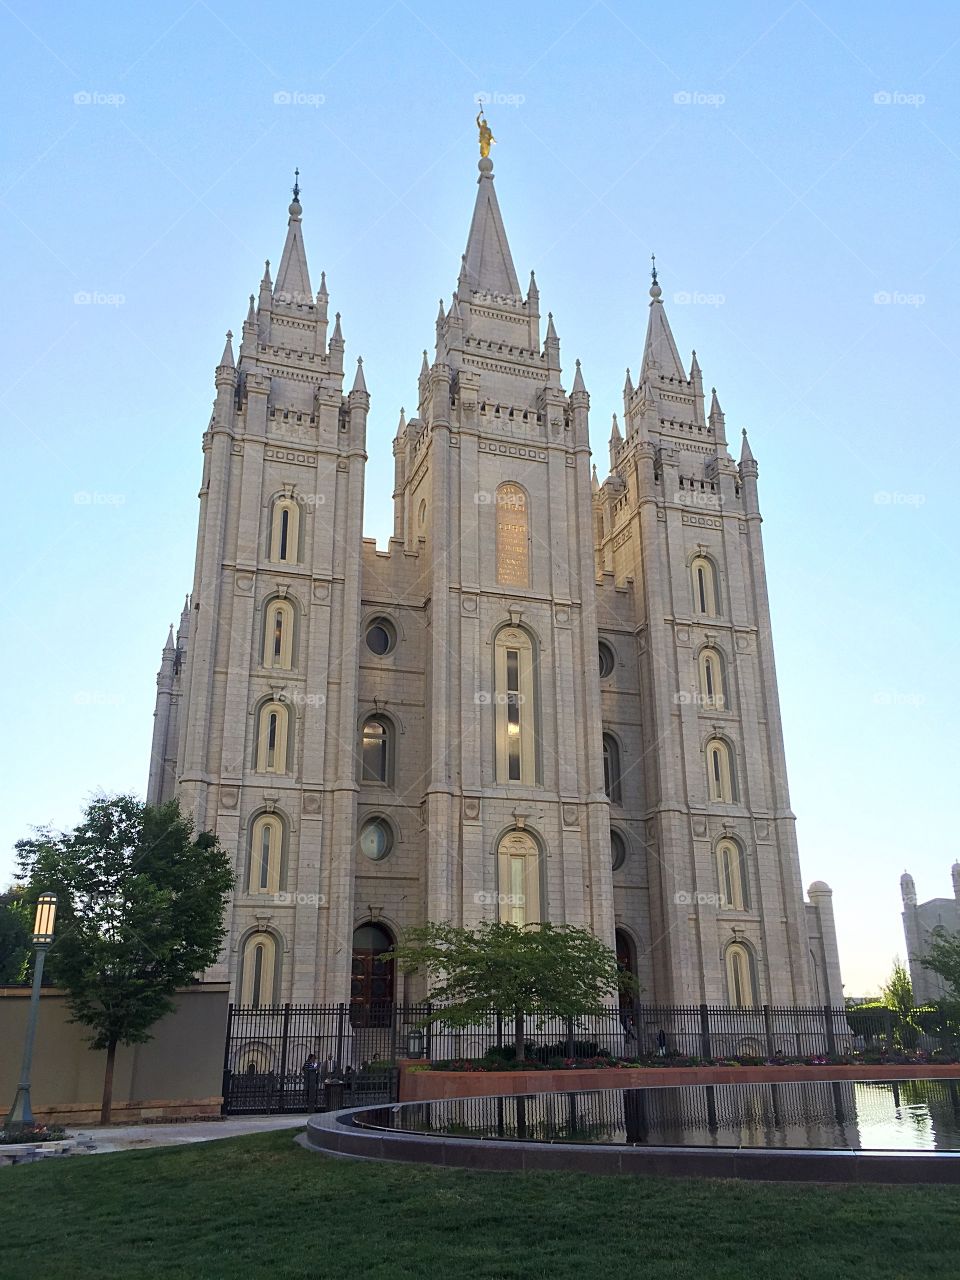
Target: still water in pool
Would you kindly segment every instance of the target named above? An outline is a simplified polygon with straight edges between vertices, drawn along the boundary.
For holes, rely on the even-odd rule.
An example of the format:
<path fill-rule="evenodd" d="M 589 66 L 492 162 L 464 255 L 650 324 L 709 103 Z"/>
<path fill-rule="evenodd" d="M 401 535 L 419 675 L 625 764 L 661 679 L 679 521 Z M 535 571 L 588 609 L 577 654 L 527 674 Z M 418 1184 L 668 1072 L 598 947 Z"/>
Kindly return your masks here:
<path fill-rule="evenodd" d="M 819 1082 L 651 1088 L 529 1095 L 521 1098 L 478 1098 L 401 1105 L 366 1114 L 360 1121 L 366 1126 L 467 1138 L 624 1145 L 788 1148 L 853 1150 L 960 1151 L 960 1080 L 892 1082 Z"/>

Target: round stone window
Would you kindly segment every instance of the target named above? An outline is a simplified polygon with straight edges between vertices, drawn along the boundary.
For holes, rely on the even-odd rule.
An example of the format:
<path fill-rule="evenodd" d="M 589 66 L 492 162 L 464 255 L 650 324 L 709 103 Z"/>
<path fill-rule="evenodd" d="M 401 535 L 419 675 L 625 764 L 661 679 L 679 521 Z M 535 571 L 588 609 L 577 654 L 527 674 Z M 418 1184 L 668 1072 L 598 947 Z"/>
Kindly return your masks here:
<path fill-rule="evenodd" d="M 626 857 L 626 845 L 623 837 L 617 830 L 611 830 L 611 843 L 612 869 L 617 870 L 621 868 L 625 861 Z"/>
<path fill-rule="evenodd" d="M 615 661 L 613 650 L 604 641 L 600 641 L 598 646 L 599 672 L 601 679 L 611 676 L 614 669 Z"/>
<path fill-rule="evenodd" d="M 384 656 L 388 654 L 396 647 L 397 635 L 395 627 L 388 618 L 374 618 L 367 626 L 365 638 L 368 647 L 376 656 Z"/>
<path fill-rule="evenodd" d="M 375 817 L 366 820 L 363 824 L 360 831 L 360 846 L 362 853 L 373 861 L 379 861 L 385 858 L 391 851 L 394 842 L 393 831 L 389 823 L 383 817 Z"/>

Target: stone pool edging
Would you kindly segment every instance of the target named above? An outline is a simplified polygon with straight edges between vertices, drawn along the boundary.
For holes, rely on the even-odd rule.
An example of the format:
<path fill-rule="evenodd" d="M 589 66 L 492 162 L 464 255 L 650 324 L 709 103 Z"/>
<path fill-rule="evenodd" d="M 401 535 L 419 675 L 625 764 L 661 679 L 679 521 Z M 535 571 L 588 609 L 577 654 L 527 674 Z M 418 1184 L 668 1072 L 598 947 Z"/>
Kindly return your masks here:
<path fill-rule="evenodd" d="M 840 1081 L 938 1079 L 960 1079 L 960 1064 L 913 1065 L 897 1064 L 876 1065 L 788 1064 L 781 1066 L 734 1066 L 599 1068 L 536 1071 L 466 1072 L 410 1070 L 420 1064 L 409 1060 L 401 1060 L 399 1102 L 422 1102 L 464 1098 L 577 1092 L 604 1089 L 624 1089 L 661 1086 Z"/>
<path fill-rule="evenodd" d="M 476 1170 L 527 1172 L 564 1171 L 595 1174 L 670 1177 L 701 1177 L 755 1181 L 784 1181 L 857 1184 L 894 1183 L 899 1184 L 938 1183 L 960 1185 L 960 1153 L 924 1152 L 892 1153 L 883 1151 L 621 1146 L 608 1146 L 462 1138 L 360 1127 L 355 1118 L 385 1110 L 378 1106 L 315 1114 L 296 1141 L 309 1151 L 323 1155 Z"/>

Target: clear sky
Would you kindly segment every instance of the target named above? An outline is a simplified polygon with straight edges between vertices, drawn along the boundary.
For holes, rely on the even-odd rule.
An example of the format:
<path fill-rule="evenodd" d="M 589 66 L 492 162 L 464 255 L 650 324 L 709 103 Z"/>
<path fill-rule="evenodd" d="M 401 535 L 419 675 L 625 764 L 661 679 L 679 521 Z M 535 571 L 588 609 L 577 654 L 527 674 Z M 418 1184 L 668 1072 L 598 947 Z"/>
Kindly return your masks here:
<path fill-rule="evenodd" d="M 438 297 L 454 288 L 476 189 L 475 94 L 488 94 L 499 198 L 521 281 L 535 266 L 543 307 L 554 312 L 566 370 L 578 355 L 591 396 L 594 452 L 604 475 L 611 412 L 620 409 L 625 365 L 637 367 L 646 320 L 649 255 L 655 249 L 668 312 L 682 354 L 696 346 L 707 386 L 716 383 L 732 440 L 746 424 L 757 459 L 787 750 L 804 877 L 832 884 L 847 994 L 875 991 L 903 949 L 898 876 L 909 866 L 922 899 L 950 894 L 950 864 L 960 853 L 950 795 L 957 796 L 957 748 L 947 676 L 958 668 L 957 553 L 952 517 L 960 261 L 960 9 L 949 3 L 648 3 L 560 0 L 549 6 L 412 2 L 271 6 L 213 0 L 146 5 L 8 1 L 0 9 L 5 65 L 0 180 L 7 317 L 3 400 L 7 731 L 1 738 L 0 883 L 13 870 L 12 842 L 36 824 L 72 825 L 94 790 L 144 792 L 159 652 L 192 578 L 201 449 L 225 329 L 238 330 L 267 256 L 278 263 L 294 166 L 301 170 L 305 239 L 315 286 L 324 267 L 351 358 L 362 353 L 371 396 L 365 528 L 382 543 L 391 531 L 392 439 L 400 406 L 413 407 L 421 348 L 432 345 Z"/>

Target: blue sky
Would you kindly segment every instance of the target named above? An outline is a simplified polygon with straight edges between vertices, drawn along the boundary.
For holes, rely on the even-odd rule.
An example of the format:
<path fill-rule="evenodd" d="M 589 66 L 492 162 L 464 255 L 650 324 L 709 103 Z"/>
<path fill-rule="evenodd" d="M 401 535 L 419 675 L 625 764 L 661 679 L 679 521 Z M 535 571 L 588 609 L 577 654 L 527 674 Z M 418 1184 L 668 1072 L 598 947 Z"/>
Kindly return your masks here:
<path fill-rule="evenodd" d="M 301 168 L 305 240 L 315 283 L 324 267 L 351 358 L 362 353 L 371 393 L 365 531 L 383 542 L 391 529 L 392 437 L 400 405 L 413 406 L 421 348 L 431 345 L 438 297 L 453 290 L 476 188 L 475 94 L 489 93 L 499 198 L 521 280 L 535 266 L 543 306 L 554 311 L 565 369 L 579 356 L 592 398 L 593 445 L 603 473 L 611 412 L 619 410 L 625 365 L 637 366 L 646 319 L 649 254 L 655 249 L 667 309 L 682 354 L 696 346 L 707 386 L 716 383 L 732 438 L 746 424 L 757 459 L 788 758 L 805 880 L 832 883 L 848 994 L 876 989 L 902 945 L 898 875 L 909 865 L 922 898 L 950 894 L 949 866 L 960 851 L 951 812 L 957 753 L 946 675 L 957 668 L 957 553 L 950 520 L 960 272 L 960 11 L 953 5 L 742 3 L 718 13 L 715 4 L 559 3 L 530 11 L 499 2 L 464 8 L 424 1 L 342 6 L 195 3 L 143 6 L 11 2 L 0 9 L 0 37 L 7 55 L 0 150 L 0 226 L 6 248 L 5 501 L 8 732 L 3 736 L 0 882 L 13 870 L 12 842 L 36 824 L 72 825 L 92 791 L 144 790 L 159 650 L 191 580 L 203 433 L 225 329 L 238 331 L 265 259 L 280 260 L 293 166 Z"/>

